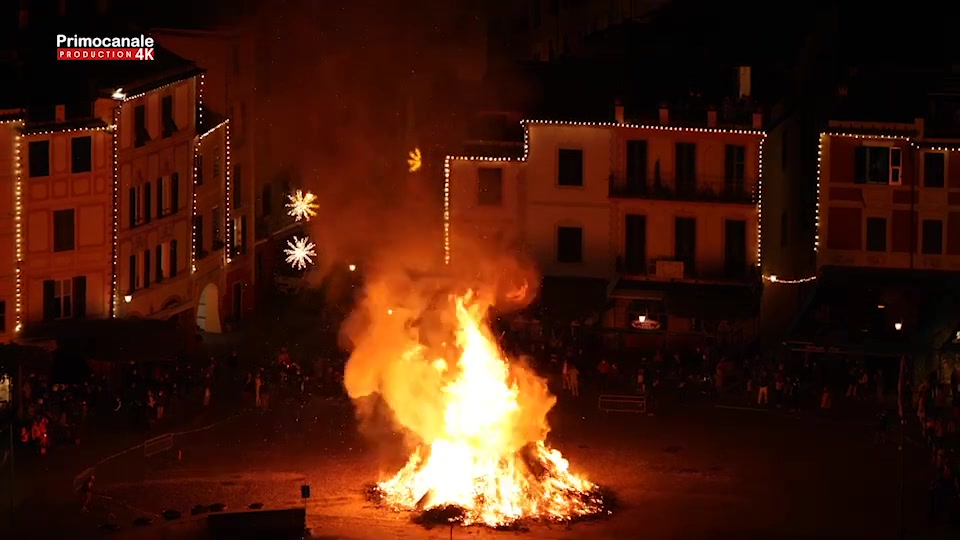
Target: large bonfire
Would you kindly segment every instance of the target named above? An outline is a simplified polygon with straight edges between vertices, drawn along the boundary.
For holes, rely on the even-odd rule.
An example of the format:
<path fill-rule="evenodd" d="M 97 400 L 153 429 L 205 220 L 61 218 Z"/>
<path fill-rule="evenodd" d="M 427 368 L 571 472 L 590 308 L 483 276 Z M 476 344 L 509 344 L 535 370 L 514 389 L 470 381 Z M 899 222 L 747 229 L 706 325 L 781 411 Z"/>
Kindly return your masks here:
<path fill-rule="evenodd" d="M 547 391 L 545 382 L 526 367 L 508 360 L 492 338 L 484 318 L 486 307 L 469 294 L 452 298 L 447 307 L 455 312 L 451 320 L 456 338 L 456 347 L 442 343 L 439 348 L 420 344 L 411 345 L 391 373 L 396 377 L 416 378 L 417 412 L 406 406 L 397 407 L 386 394 L 385 399 L 405 427 L 415 432 L 421 443 L 398 474 L 374 487 L 374 495 L 392 508 L 442 516 L 440 520 L 500 527 L 512 525 L 526 519 L 564 521 L 595 515 L 603 511 L 603 500 L 598 486 L 570 472 L 567 460 L 544 442 L 548 430 L 546 414 L 556 401 Z"/>

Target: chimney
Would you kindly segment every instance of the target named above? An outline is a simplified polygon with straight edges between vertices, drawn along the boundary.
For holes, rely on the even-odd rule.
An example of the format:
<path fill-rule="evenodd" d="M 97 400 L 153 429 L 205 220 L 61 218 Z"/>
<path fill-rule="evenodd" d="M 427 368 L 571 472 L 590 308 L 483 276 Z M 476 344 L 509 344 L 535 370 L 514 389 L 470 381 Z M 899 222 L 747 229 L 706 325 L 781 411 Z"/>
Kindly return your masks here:
<path fill-rule="evenodd" d="M 739 75 L 738 78 L 739 85 L 738 83 L 739 98 L 742 98 L 751 96 L 751 85 L 752 81 L 751 66 L 742 66 L 738 68 Z"/>
<path fill-rule="evenodd" d="M 64 123 L 66 119 L 65 112 L 65 105 L 59 104 L 55 108 L 55 121 L 58 123 Z"/>
<path fill-rule="evenodd" d="M 624 107 L 621 100 L 617 99 L 614 104 L 614 108 L 615 122 L 619 124 L 625 124 Z"/>
<path fill-rule="evenodd" d="M 752 115 L 752 129 L 757 130 L 762 130 L 763 126 L 763 117 L 761 112 L 754 112 Z"/>
<path fill-rule="evenodd" d="M 707 128 L 717 128 L 718 114 L 716 109 L 714 106 L 710 106 L 707 111 Z"/>
<path fill-rule="evenodd" d="M 659 111 L 659 125 L 669 125 L 669 107 L 665 104 L 661 104 Z"/>

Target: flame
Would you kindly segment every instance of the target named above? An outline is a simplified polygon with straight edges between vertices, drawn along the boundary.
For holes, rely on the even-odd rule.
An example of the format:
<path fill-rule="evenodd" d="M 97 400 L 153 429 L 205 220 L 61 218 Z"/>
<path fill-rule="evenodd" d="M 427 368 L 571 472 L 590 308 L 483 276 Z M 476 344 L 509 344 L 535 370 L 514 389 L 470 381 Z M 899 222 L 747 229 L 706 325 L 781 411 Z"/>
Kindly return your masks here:
<path fill-rule="evenodd" d="M 559 451 L 549 448 L 544 441 L 548 429 L 544 416 L 556 401 L 547 391 L 544 381 L 521 366 L 509 364 L 486 329 L 478 306 L 470 306 L 470 294 L 455 301 L 459 358 L 427 361 L 441 379 L 439 404 L 442 408 L 441 427 L 431 433 L 421 433 L 424 443 L 393 478 L 377 485 L 378 491 L 384 502 L 399 509 L 424 511 L 454 507 L 459 510 L 459 520 L 463 525 L 482 524 L 495 527 L 508 525 L 524 518 L 563 520 L 600 513 L 603 503 L 597 486 L 569 471 L 569 465 Z M 421 345 L 404 355 L 407 360 L 426 354 Z"/>

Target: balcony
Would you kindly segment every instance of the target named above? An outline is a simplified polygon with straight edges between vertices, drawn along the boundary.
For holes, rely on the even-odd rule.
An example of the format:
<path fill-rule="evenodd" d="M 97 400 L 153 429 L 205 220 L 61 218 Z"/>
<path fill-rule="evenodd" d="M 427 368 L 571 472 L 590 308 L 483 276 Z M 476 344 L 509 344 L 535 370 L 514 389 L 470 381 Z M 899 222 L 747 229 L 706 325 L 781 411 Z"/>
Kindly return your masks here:
<path fill-rule="evenodd" d="M 628 199 L 644 199 L 726 203 L 755 205 L 755 192 L 747 186 L 756 183 L 751 180 L 729 180 L 723 177 L 698 176 L 693 183 L 668 179 L 627 181 L 624 177 L 611 175 L 608 194 L 609 198 Z"/>

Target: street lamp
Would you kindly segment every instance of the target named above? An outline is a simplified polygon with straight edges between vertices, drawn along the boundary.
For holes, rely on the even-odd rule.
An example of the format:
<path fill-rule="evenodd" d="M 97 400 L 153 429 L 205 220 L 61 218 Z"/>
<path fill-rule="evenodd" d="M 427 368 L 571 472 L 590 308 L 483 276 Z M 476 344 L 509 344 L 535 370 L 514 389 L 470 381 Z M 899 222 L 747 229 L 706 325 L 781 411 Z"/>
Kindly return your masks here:
<path fill-rule="evenodd" d="M 903 326 L 903 323 L 898 321 L 894 325 L 895 330 L 897 331 L 901 331 Z"/>
<path fill-rule="evenodd" d="M 125 303 L 131 303 L 132 301 L 132 295 L 128 294 L 123 297 Z"/>
<path fill-rule="evenodd" d="M 354 272 L 356 269 L 356 265 L 354 264 L 350 264 L 348 267 L 348 268 L 350 272 Z"/>
<path fill-rule="evenodd" d="M 646 315 L 639 315 L 638 318 L 638 322 L 642 324 L 643 322 L 644 324 L 647 318 Z"/>

